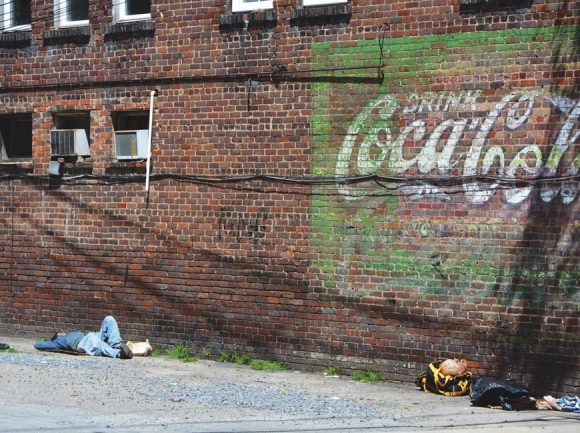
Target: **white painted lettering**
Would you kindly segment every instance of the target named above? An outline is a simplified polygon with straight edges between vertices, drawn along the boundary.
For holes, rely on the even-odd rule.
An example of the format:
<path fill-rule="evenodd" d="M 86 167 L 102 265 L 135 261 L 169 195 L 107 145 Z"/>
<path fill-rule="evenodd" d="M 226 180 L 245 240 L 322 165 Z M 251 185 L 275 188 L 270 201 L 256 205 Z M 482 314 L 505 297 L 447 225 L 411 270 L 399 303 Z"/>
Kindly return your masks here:
<path fill-rule="evenodd" d="M 429 93 L 422 95 L 408 95 L 408 105 L 399 108 L 396 96 L 384 95 L 370 102 L 355 118 L 349 127 L 338 156 L 335 171 L 337 177 L 346 179 L 351 173 L 362 174 L 402 174 L 416 166 L 419 173 L 427 175 L 436 170 L 438 175 L 448 174 L 453 170 L 456 175 L 461 157 L 452 158 L 467 131 L 474 131 L 463 162 L 463 176 L 470 177 L 489 174 L 494 168 L 494 174 L 500 176 L 530 178 L 555 176 L 563 155 L 580 137 L 580 103 L 558 95 L 544 95 L 532 91 L 507 94 L 483 116 L 461 116 L 461 113 L 474 113 L 485 112 L 480 92 L 462 92 L 458 94 Z M 537 102 L 550 101 L 552 108 L 566 115 L 545 164 L 542 159 L 542 152 L 536 144 L 530 143 L 523 147 L 506 167 L 504 150 L 498 146 L 492 146 L 483 152 L 490 137 L 498 131 L 516 131 L 530 121 Z M 499 182 L 483 184 L 470 180 L 463 185 L 467 202 L 475 204 L 487 203 L 498 187 Z M 559 186 L 547 185 L 541 189 L 541 198 L 548 203 L 560 193 L 565 204 L 571 203 L 578 194 L 580 186 L 576 180 L 562 184 L 562 191 Z M 523 203 L 532 191 L 531 185 L 504 190 L 503 194 L 507 203 L 514 204 Z M 402 115 L 421 114 L 417 120 L 409 120 L 395 132 L 392 122 L 397 109 Z M 411 187 L 409 197 L 415 199 L 424 195 L 444 197 L 445 193 L 429 194 L 420 191 L 435 191 L 435 187 L 425 185 L 420 188 Z M 364 190 L 341 185 L 340 192 L 350 199 L 356 199 L 365 194 Z M 424 145 L 416 155 L 408 159 L 404 157 L 405 146 L 424 140 Z M 424 116 L 438 112 L 450 112 L 461 117 L 436 118 L 436 123 Z M 568 167 L 568 176 L 575 176 L 580 168 L 580 154 Z"/>

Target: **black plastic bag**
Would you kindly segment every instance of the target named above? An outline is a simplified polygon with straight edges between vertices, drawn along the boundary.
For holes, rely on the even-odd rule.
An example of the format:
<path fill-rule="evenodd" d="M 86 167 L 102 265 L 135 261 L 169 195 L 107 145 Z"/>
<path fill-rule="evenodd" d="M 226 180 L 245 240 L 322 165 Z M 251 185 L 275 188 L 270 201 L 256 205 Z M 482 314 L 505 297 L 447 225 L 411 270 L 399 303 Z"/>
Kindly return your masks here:
<path fill-rule="evenodd" d="M 526 386 L 514 380 L 504 380 L 487 377 L 479 377 L 472 382 L 470 395 L 471 403 L 476 406 L 500 406 L 507 410 L 513 410 L 513 406 L 518 403 L 521 399 L 528 399 L 530 392 Z"/>

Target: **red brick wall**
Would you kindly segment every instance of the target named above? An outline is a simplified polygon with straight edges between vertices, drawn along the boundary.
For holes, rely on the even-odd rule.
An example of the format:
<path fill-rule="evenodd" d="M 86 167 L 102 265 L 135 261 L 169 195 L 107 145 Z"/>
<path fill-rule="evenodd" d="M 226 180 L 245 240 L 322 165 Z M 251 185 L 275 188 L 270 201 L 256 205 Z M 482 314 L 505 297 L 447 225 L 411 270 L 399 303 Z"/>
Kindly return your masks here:
<path fill-rule="evenodd" d="M 402 107 L 415 94 L 482 90 L 478 101 L 484 111 L 515 88 L 545 89 L 578 102 L 578 40 L 579 10 L 575 2 L 535 2 L 526 8 L 469 12 L 457 2 L 357 2 L 341 7 L 301 9 L 293 2 L 276 2 L 274 12 L 234 15 L 220 2 L 153 1 L 152 22 L 125 28 L 113 25 L 111 1 L 91 2 L 89 30 L 54 30 L 51 7 L 35 0 L 29 43 L 0 39 L 0 114 L 33 113 L 33 153 L 31 161 L 1 165 L 0 203 L 0 328 L 5 331 L 39 335 L 62 327 L 96 328 L 105 314 L 116 315 L 126 338 L 148 338 L 159 346 L 186 342 L 199 349 L 247 351 L 252 356 L 278 358 L 302 367 L 336 365 L 346 369 L 373 368 L 396 380 L 413 380 L 429 361 L 441 357 L 466 357 L 475 373 L 521 379 L 537 389 L 576 394 L 580 381 L 577 223 L 578 204 L 543 203 L 536 189 L 523 204 L 506 204 L 500 190 L 485 204 L 468 203 L 462 190 L 450 203 L 429 199 L 414 201 L 399 193 L 383 201 L 348 201 L 335 183 L 311 185 L 304 180 L 335 175 L 338 152 L 358 112 L 377 95 L 396 94 Z M 150 192 L 145 191 L 145 162 L 120 162 L 115 159 L 112 113 L 125 110 L 149 110 L 150 91 L 155 90 Z M 47 177 L 53 115 L 68 110 L 90 111 L 91 157 L 65 159 L 63 179 Z M 497 44 L 493 54 L 472 55 L 460 48 L 446 50 L 451 35 L 553 27 L 560 26 L 567 39 L 563 53 L 550 43 L 521 45 L 520 33 Z M 402 76 L 419 68 L 397 63 L 398 41 L 410 43 L 440 36 L 427 50 L 405 55 L 421 59 L 420 65 L 437 65 L 431 74 Z M 542 149 L 549 149 L 562 123 L 562 115 L 552 123 L 530 121 L 524 130 L 528 137 L 538 124 Z M 515 155 L 527 139 L 500 134 L 485 146 L 498 145 Z M 534 283 L 547 288 L 547 294 L 520 288 L 530 270 L 547 273 Z M 378 44 L 382 36 L 386 42 L 382 82 L 377 80 Z M 352 187 L 374 194 L 375 183 L 358 183 Z M 455 69 L 443 69 L 441 54 L 450 55 Z M 501 59 L 503 71 L 483 63 L 487 58 Z M 408 158 L 425 143 L 409 143 Z M 381 243 L 371 239 L 370 230 L 380 230 Z M 441 120 L 433 114 L 429 128 Z M 402 177 L 417 178 L 412 169 Z"/>

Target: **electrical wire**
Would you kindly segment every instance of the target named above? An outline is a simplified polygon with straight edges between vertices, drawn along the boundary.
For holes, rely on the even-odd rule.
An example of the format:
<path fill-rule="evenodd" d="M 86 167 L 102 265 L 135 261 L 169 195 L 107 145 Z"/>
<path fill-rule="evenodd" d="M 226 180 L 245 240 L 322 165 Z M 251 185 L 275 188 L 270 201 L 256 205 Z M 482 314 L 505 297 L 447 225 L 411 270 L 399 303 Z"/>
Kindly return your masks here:
<path fill-rule="evenodd" d="M 385 66 L 384 61 L 384 43 L 386 35 L 386 30 L 389 24 L 385 23 L 381 26 L 378 35 L 378 42 L 380 53 L 379 61 L 377 69 L 378 78 L 383 80 L 384 76 L 383 66 Z"/>
<path fill-rule="evenodd" d="M 506 187 L 522 187 L 536 184 L 557 183 L 576 181 L 580 182 L 580 175 L 551 177 L 547 178 L 516 178 L 481 175 L 446 177 L 448 176 L 427 176 L 417 177 L 370 175 L 339 177 L 291 177 L 262 174 L 231 176 L 208 176 L 184 175 L 169 173 L 159 173 L 150 175 L 153 180 L 174 179 L 182 181 L 200 182 L 210 184 L 222 184 L 261 181 L 302 185 L 351 185 L 369 182 L 374 182 L 386 189 L 393 188 L 392 186 L 384 186 L 381 182 L 407 186 L 412 185 L 426 184 L 440 186 L 450 186 L 475 182 L 490 183 Z M 65 176 L 57 178 L 59 182 L 69 182 L 81 179 L 88 179 L 113 182 L 134 182 L 141 181 L 146 177 L 142 175 L 132 175 L 128 176 L 114 175 L 103 175 L 82 174 L 73 176 Z M 48 179 L 55 179 L 55 176 L 34 175 L 15 173 L 0 173 L 0 181 L 18 179 L 44 182 Z"/>
<path fill-rule="evenodd" d="M 304 79 L 301 75 L 308 75 L 310 80 L 320 79 L 325 77 L 313 77 L 314 74 L 344 72 L 377 68 L 377 66 L 362 65 L 351 67 L 329 67 L 317 69 L 309 68 L 288 70 L 284 67 L 280 67 L 274 72 L 270 71 L 261 73 L 244 73 L 208 75 L 199 76 L 161 77 L 135 80 L 141 85 L 160 85 L 164 84 L 171 85 L 182 83 L 211 81 L 258 80 L 280 81 L 282 78 L 286 81 L 300 80 Z M 0 87 L 0 93 L 10 93 L 26 91 L 32 91 L 69 90 L 81 88 L 103 86 L 111 87 L 120 86 L 126 87 L 129 82 L 125 79 L 120 80 L 94 81 L 77 81 L 70 83 L 60 83 L 37 85 L 33 84 L 25 85 Z M 48 17 L 52 10 L 54 22 L 60 23 L 62 16 L 78 9 L 70 7 L 74 3 L 70 2 L 68 8 L 61 8 L 56 0 L 53 9 L 52 5 L 43 5 L 34 14 L 40 21 L 44 16 Z M 384 55 L 383 50 L 383 42 L 385 30 L 385 24 L 381 28 L 379 44 L 380 54 L 378 69 L 378 79 L 381 80 L 384 75 L 382 71 Z M 364 81 L 369 81 L 369 77 L 343 77 L 351 80 Z M 112 4 L 114 9 L 127 0 L 114 0 Z M 91 5 L 103 0 L 88 0 L 89 10 Z M 331 77 L 337 81 L 341 78 Z M 0 18 L 0 23 L 4 22 Z M 1 5 L 3 0 L 0 0 Z"/>
<path fill-rule="evenodd" d="M 450 185 L 465 182 L 481 182 L 492 183 L 502 186 L 527 185 L 539 183 L 567 182 L 580 179 L 580 176 L 565 176 L 549 178 L 535 178 L 529 179 L 486 176 L 421 177 L 415 178 L 374 175 L 343 177 L 304 177 L 300 178 L 269 175 L 256 175 L 225 177 L 214 177 L 167 174 L 150 175 L 152 179 L 171 178 L 179 180 L 212 184 L 220 183 L 224 184 L 257 181 L 268 181 L 278 183 L 287 183 L 305 185 L 321 185 L 338 184 L 347 185 L 368 182 L 373 182 L 385 189 L 397 189 L 382 184 L 386 182 L 397 185 L 419 183 L 427 183 L 435 185 Z M 277 72 L 284 76 L 306 74 L 310 75 L 325 72 L 333 72 L 377 68 L 380 79 L 384 65 L 384 41 L 387 24 L 383 24 L 379 31 L 378 43 L 380 52 L 378 66 L 339 67 L 335 68 L 281 70 Z M 67 7 L 60 7 L 60 3 L 55 0 L 54 4 L 47 4 L 35 10 L 35 17 L 41 20 L 43 16 L 48 17 L 52 11 L 55 22 L 59 22 L 62 17 L 85 7 L 73 1 L 61 0 L 67 2 Z M 92 179 L 109 182 L 127 182 L 142 181 L 144 176 L 135 175 L 129 176 L 99 176 L 84 174 L 83 175 L 59 178 L 59 182 L 68 182 L 83 179 Z M 272 76 L 272 72 L 260 74 L 235 74 L 235 78 L 228 74 L 201 78 L 205 80 L 211 80 L 231 78 L 263 79 Z M 0 181 L 8 179 L 20 179 L 44 182 L 51 177 L 20 174 L 8 174 L 0 173 Z M 72 84 L 68 87 L 75 87 L 94 86 L 99 84 L 94 82 Z M 10 88 L 0 89 L 1 93 L 27 89 L 37 86 L 19 87 L 18 89 Z M 191 79 L 201 79 L 197 77 L 182 77 L 176 79 L 172 77 L 171 82 L 184 81 Z M 92 5 L 98 3 L 103 0 L 87 0 L 87 6 L 90 11 Z M 112 4 L 114 8 L 126 1 L 124 0 L 114 0 Z M 2 12 L 0 16 L 0 22 L 4 22 L 5 15 L 10 12 Z M 106 81 L 107 86 L 113 86 L 116 82 Z M 119 80 L 119 84 L 127 85 L 127 80 Z M 51 87 L 44 85 L 38 87 L 47 90 Z M 63 88 L 62 84 L 53 87 Z M 140 84 L 144 84 L 144 80 L 140 80 Z M 1 5 L 7 4 L 0 0 Z M 153 79 L 147 81 L 160 81 Z"/>

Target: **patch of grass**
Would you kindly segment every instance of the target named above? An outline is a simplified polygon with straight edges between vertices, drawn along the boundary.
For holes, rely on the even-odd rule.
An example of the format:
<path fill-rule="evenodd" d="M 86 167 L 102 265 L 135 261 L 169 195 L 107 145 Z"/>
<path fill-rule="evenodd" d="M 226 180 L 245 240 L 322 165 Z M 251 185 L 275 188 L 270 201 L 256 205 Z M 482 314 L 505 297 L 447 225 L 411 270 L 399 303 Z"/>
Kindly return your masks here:
<path fill-rule="evenodd" d="M 211 356 L 212 352 L 211 348 L 205 347 L 202 350 L 202 355 L 207 358 L 209 358 Z"/>
<path fill-rule="evenodd" d="M 219 362 L 231 362 L 231 354 L 230 352 L 222 351 L 218 357 L 216 361 Z"/>
<path fill-rule="evenodd" d="M 4 349 L 0 349 L 0 353 L 17 353 L 17 350 L 13 348 L 9 347 L 11 348 Z"/>
<path fill-rule="evenodd" d="M 327 376 L 340 376 L 340 369 L 337 367 L 333 366 L 329 366 L 325 368 L 324 373 Z"/>
<path fill-rule="evenodd" d="M 198 358 L 194 357 L 187 357 L 189 358 L 185 358 L 181 359 L 182 362 L 187 363 L 191 363 L 198 362 Z"/>
<path fill-rule="evenodd" d="M 175 347 L 168 349 L 167 353 L 169 357 L 180 359 L 186 358 L 191 356 L 191 352 L 188 346 L 187 345 L 183 343 Z"/>
<path fill-rule="evenodd" d="M 257 359 L 250 362 L 250 367 L 255 370 L 278 371 L 283 370 L 287 370 L 288 366 L 283 362 L 275 361 L 261 360 Z"/>
<path fill-rule="evenodd" d="M 386 381 L 384 377 L 381 373 L 368 369 L 363 370 L 358 370 L 353 372 L 351 378 L 354 380 L 364 382 L 381 382 Z"/>
<path fill-rule="evenodd" d="M 244 353 L 223 351 L 220 355 L 217 360 L 219 362 L 225 362 L 234 363 L 238 365 L 249 365 L 251 361 L 251 357 Z"/>
<path fill-rule="evenodd" d="M 249 365 L 252 369 L 257 370 L 266 370 L 270 371 L 287 370 L 288 366 L 283 362 L 263 360 L 257 359 L 253 359 L 246 353 L 222 351 L 220 355 L 217 359 L 217 362 L 224 362 L 233 363 L 239 365 Z"/>
<path fill-rule="evenodd" d="M 234 363 L 238 365 L 248 365 L 250 364 L 252 360 L 250 356 L 244 353 L 235 353 L 234 359 Z"/>
<path fill-rule="evenodd" d="M 155 356 L 160 356 L 164 354 L 163 350 L 159 348 L 154 348 L 152 354 L 150 355 Z"/>
<path fill-rule="evenodd" d="M 182 362 L 196 362 L 199 360 L 192 356 L 190 349 L 186 344 L 182 343 L 180 345 L 170 349 L 167 351 L 167 355 L 172 358 L 180 359 Z"/>

